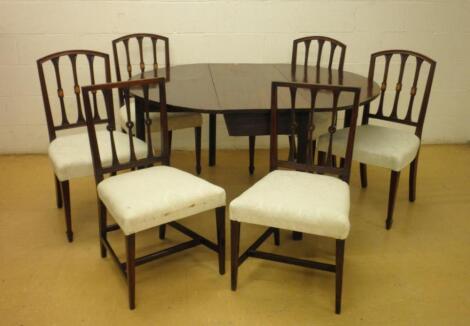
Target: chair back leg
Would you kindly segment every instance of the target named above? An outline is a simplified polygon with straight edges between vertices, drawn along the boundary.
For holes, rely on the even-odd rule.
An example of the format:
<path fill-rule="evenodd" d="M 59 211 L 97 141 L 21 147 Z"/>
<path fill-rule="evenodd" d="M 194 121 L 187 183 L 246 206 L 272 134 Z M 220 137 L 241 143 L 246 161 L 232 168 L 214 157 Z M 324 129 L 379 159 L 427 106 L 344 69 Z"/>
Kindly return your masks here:
<path fill-rule="evenodd" d="M 159 238 L 162 240 L 164 240 L 166 235 L 166 224 L 163 224 L 159 226 Z"/>
<path fill-rule="evenodd" d="M 63 204 L 61 190 L 60 182 L 56 176 L 54 177 L 55 181 L 56 198 L 56 202 L 57 208 L 62 208 L 63 206 Z"/>
<path fill-rule="evenodd" d="M 200 174 L 201 172 L 201 127 L 195 127 L 195 144 L 196 164 L 196 170 L 197 174 Z"/>
<path fill-rule="evenodd" d="M 275 228 L 274 231 L 274 244 L 277 246 L 281 245 L 280 244 L 280 230 L 279 228 Z"/>
<path fill-rule="evenodd" d="M 61 181 L 60 185 L 62 192 L 62 196 L 63 200 L 65 217 L 67 238 L 69 242 L 73 242 L 73 234 L 72 229 L 71 212 L 70 193 L 69 186 L 69 182 L 68 180 L 66 181 Z"/>
<path fill-rule="evenodd" d="M 219 268 L 219 274 L 224 276 L 225 272 L 225 206 L 216 208 L 216 216 L 217 238 L 218 252 Z"/>
<path fill-rule="evenodd" d="M 100 247 L 101 257 L 104 258 L 107 256 L 107 250 L 105 244 L 102 242 L 107 240 L 107 211 L 106 207 L 102 201 L 98 198 L 98 209 L 99 225 Z"/>
<path fill-rule="evenodd" d="M 335 306 L 335 310 L 336 314 L 341 314 L 342 289 L 343 270 L 344 258 L 344 254 L 345 240 L 336 240 L 336 285 Z"/>
<path fill-rule="evenodd" d="M 416 198 L 416 182 L 417 176 L 418 160 L 418 156 L 411 162 L 410 166 L 409 181 L 409 200 L 410 202 L 414 202 Z"/>
<path fill-rule="evenodd" d="M 240 231 L 240 222 L 235 221 L 231 221 L 231 287 L 232 291 L 236 291 L 237 287 L 238 270 L 239 254 Z"/>
<path fill-rule="evenodd" d="M 368 184 L 367 177 L 367 165 L 363 163 L 360 163 L 360 172 L 361 186 L 362 188 L 366 188 Z"/>
<path fill-rule="evenodd" d="M 386 227 L 387 230 L 391 229 L 393 222 L 393 216 L 396 197 L 399 182 L 400 172 L 398 171 L 391 171 L 391 177 L 390 184 L 389 197 L 387 214 Z"/>

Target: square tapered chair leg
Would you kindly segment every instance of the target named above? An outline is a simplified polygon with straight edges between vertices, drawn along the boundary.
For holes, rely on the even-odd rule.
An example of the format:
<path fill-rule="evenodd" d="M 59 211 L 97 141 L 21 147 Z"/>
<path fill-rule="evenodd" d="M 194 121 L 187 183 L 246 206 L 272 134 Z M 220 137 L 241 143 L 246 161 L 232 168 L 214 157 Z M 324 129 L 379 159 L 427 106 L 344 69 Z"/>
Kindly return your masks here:
<path fill-rule="evenodd" d="M 335 310 L 336 314 L 341 314 L 342 288 L 343 274 L 344 254 L 345 240 L 336 240 L 336 272 L 335 270 L 336 276 L 336 287 L 335 306 Z"/>
<path fill-rule="evenodd" d="M 126 251 L 126 265 L 128 289 L 129 307 L 131 310 L 135 309 L 135 234 L 132 234 L 125 237 Z"/>
<path fill-rule="evenodd" d="M 236 291 L 237 287 L 238 268 L 239 256 L 240 231 L 240 223 L 236 221 L 231 221 L 231 287 L 232 291 Z"/>
<path fill-rule="evenodd" d="M 216 217 L 217 239 L 218 251 L 219 269 L 219 274 L 224 276 L 225 272 L 225 206 L 216 208 Z"/>

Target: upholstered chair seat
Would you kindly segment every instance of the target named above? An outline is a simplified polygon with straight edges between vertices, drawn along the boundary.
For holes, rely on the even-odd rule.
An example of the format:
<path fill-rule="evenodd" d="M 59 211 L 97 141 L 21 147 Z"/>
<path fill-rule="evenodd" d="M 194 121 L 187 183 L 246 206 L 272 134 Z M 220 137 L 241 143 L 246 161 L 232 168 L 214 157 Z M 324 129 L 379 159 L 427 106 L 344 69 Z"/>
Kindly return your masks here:
<path fill-rule="evenodd" d="M 200 113 L 186 112 L 170 112 L 167 114 L 168 124 L 168 130 L 174 130 L 198 127 L 202 127 L 202 116 Z M 160 132 L 160 114 L 157 112 L 149 112 L 149 115 L 152 121 L 151 130 L 153 132 Z M 123 130 L 127 130 L 126 121 L 127 123 L 127 114 L 125 106 L 120 107 L 120 115 L 121 127 Z M 135 124 L 135 102 L 131 99 L 130 106 L 131 119 Z"/>
<path fill-rule="evenodd" d="M 350 205 L 349 188 L 347 183 L 337 178 L 328 176 L 295 171 L 277 170 L 268 174 L 230 203 L 230 219 L 240 222 L 262 225 L 340 239 L 346 239 L 350 230 L 349 217 L 349 209 Z"/>
<path fill-rule="evenodd" d="M 391 128 L 374 125 L 362 125 L 356 127 L 356 134 L 353 155 L 353 159 L 360 162 L 390 169 L 396 171 L 400 171 L 411 163 L 415 158 L 418 152 L 420 144 L 420 139 L 415 135 L 406 131 Z M 344 157 L 348 132 L 349 132 L 349 127 L 336 132 L 333 142 L 332 151 L 334 155 Z M 319 151 L 328 152 L 328 142 L 329 136 L 326 134 L 320 137 L 319 144 Z"/>
<path fill-rule="evenodd" d="M 55 174 L 60 181 L 69 180 L 75 178 L 87 176 L 92 176 L 94 173 L 88 133 L 81 133 L 77 134 L 60 136 L 52 141 L 49 146 L 48 151 L 53 167 Z M 101 157 L 103 164 L 111 164 L 112 157 L 109 132 L 104 130 L 97 132 L 97 138 L 100 148 Z M 117 155 L 120 161 L 125 161 L 129 160 L 129 137 L 127 134 L 117 131 L 114 135 Z M 142 158 L 146 156 L 147 152 L 147 144 L 144 142 L 134 137 L 134 149 L 137 157 Z"/>
<path fill-rule="evenodd" d="M 167 166 L 156 166 L 110 177 L 100 182 L 97 187 L 98 195 L 122 230 L 124 234 L 128 235 L 160 225 L 187 217 L 225 205 L 225 190 L 189 173 Z"/>

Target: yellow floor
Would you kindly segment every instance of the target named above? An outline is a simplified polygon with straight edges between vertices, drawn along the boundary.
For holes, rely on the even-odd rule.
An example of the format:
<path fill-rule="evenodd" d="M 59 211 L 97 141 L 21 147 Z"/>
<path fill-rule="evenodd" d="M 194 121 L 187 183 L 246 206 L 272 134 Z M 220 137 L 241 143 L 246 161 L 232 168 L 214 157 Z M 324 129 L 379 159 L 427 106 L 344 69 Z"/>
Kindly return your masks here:
<path fill-rule="evenodd" d="M 384 169 L 369 167 L 369 187 L 364 190 L 359 187 L 358 166 L 353 165 L 352 186 L 351 232 L 346 244 L 343 307 L 341 316 L 334 315 L 334 274 L 253 259 L 249 259 L 239 270 L 239 290 L 231 293 L 229 286 L 229 274 L 218 276 L 216 254 L 202 246 L 137 268 L 137 310 L 128 310 L 126 284 L 110 258 L 100 259 L 98 242 L 96 196 L 92 177 L 71 182 L 73 225 L 76 240 L 71 244 L 67 243 L 64 231 L 63 211 L 55 207 L 52 172 L 46 156 L 0 156 L 0 325 L 157 325 L 334 325 L 338 324 L 447 325 L 470 325 L 470 146 L 441 146 L 423 146 L 418 173 L 417 202 L 409 203 L 407 197 L 408 171 L 403 172 L 397 200 L 393 230 L 385 231 L 384 226 L 388 193 L 389 173 Z M 219 151 L 217 167 L 209 168 L 204 160 L 202 177 L 226 188 L 229 201 L 267 173 L 267 151 L 257 151 L 256 172 L 252 178 L 247 174 L 247 151 Z M 305 258 L 332 261 L 334 241 L 307 236 L 300 242 L 291 240 L 289 231 L 281 231 L 281 248 L 274 248 L 271 239 L 262 248 Z M 167 241 L 159 241 L 154 229 L 137 236 L 138 254 L 185 240 L 184 236 L 169 228 Z M 215 233 L 213 213 L 189 218 L 183 222 L 214 240 Z M 193 158 L 189 152 L 174 152 L 173 161 L 175 166 L 192 172 Z M 242 225 L 242 250 L 263 230 L 257 226 Z M 110 237 L 122 257 L 123 251 L 123 238 L 118 230 Z M 230 250 L 227 245 L 227 271 Z"/>

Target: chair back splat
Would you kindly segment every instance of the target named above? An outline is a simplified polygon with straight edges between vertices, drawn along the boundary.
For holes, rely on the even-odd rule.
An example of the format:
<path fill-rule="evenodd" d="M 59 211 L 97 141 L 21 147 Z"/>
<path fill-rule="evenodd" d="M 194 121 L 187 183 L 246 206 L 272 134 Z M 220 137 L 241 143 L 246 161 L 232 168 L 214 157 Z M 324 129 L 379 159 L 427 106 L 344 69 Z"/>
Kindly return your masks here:
<path fill-rule="evenodd" d="M 337 40 L 328 37 L 320 36 L 309 36 L 293 40 L 293 45 L 292 58 L 291 63 L 292 75 L 295 76 L 296 72 L 298 57 L 298 50 L 299 44 L 303 43 L 305 48 L 304 60 L 303 61 L 304 75 L 306 76 L 308 67 L 310 52 L 312 41 L 318 43 L 317 49 L 315 66 L 318 68 L 322 66 L 322 57 L 323 51 L 325 47 L 325 43 L 329 44 L 329 49 L 328 64 L 327 66 L 329 70 L 333 69 L 336 48 L 340 49 L 339 50 L 339 59 L 337 71 L 343 72 L 345 58 L 346 48 L 345 44 Z"/>
<path fill-rule="evenodd" d="M 166 104 L 165 78 L 152 78 L 131 81 L 110 83 L 104 84 L 87 86 L 82 88 L 88 130 L 95 173 L 95 178 L 97 184 L 104 179 L 104 174 L 111 173 L 115 173 L 121 170 L 153 166 L 157 161 L 168 166 L 169 158 L 168 128 Z M 129 143 L 129 153 L 124 155 L 117 150 L 115 140 L 115 135 L 116 129 L 114 123 L 110 122 L 115 120 L 111 118 L 106 126 L 110 139 L 109 148 L 99 148 L 96 133 L 96 125 L 99 121 L 95 116 L 91 104 L 90 97 L 94 97 L 100 92 L 104 98 L 104 101 L 108 117 L 114 117 L 113 91 L 117 91 L 123 100 L 126 107 L 127 119 L 126 124 Z M 140 141 L 133 136 L 133 129 L 135 125 L 131 118 L 130 101 L 130 89 L 142 92 L 143 96 L 140 100 L 144 101 L 143 102 L 145 124 L 145 132 L 147 140 L 147 151 L 146 155 L 137 156 L 135 150 L 135 141 Z M 152 121 L 149 116 L 149 109 L 150 105 L 149 94 L 152 91 L 157 92 L 159 96 L 158 106 L 159 106 L 161 130 L 161 151 L 160 155 L 155 155 L 152 140 L 150 126 L 151 128 Z M 111 162 L 102 162 L 100 153 L 106 150 L 110 150 L 112 154 L 112 158 Z"/>
<path fill-rule="evenodd" d="M 89 80 L 85 84 L 95 85 L 97 76 L 96 69 L 98 66 L 97 59 L 101 59 L 103 70 L 99 70 L 99 74 L 104 73 L 105 82 L 111 82 L 109 56 L 105 53 L 87 50 L 71 50 L 54 53 L 37 60 L 37 64 L 44 106 L 50 141 L 56 139 L 56 131 L 86 126 L 86 124 L 83 112 L 81 98 L 81 88 L 79 80 L 80 71 L 78 62 L 80 57 L 85 57 L 89 72 Z M 61 63 L 64 57 L 68 57 L 70 62 L 73 81 L 73 92 L 76 103 L 77 119 L 73 122 L 67 113 L 72 111 L 67 109 L 66 100 L 67 92 L 64 88 L 64 81 L 61 74 Z M 48 62 L 52 63 L 53 68 L 55 75 L 60 112 L 60 122 L 54 121 L 53 106 L 49 97 L 47 84 L 45 74 L 45 66 Z M 104 123 L 108 122 L 114 126 L 114 120 L 108 121 L 107 117 L 101 117 L 98 111 L 97 106 L 98 106 L 96 96 L 92 95 L 93 105 L 93 114 L 95 123 Z"/>
<path fill-rule="evenodd" d="M 280 82 L 272 82 L 271 99 L 271 122 L 270 145 L 270 171 L 281 168 L 293 169 L 306 172 L 331 174 L 336 175 L 346 182 L 349 182 L 353 148 L 360 94 L 360 88 L 340 86 L 307 84 L 302 83 Z M 318 164 L 314 164 L 313 159 L 314 154 L 312 146 L 307 146 L 306 160 L 304 164 L 293 160 L 292 156 L 287 160 L 279 160 L 278 155 L 278 119 L 279 115 L 278 100 L 278 91 L 287 89 L 290 91 L 291 96 L 290 121 L 291 130 L 290 137 L 294 138 L 302 133 L 307 136 L 307 143 L 311 143 L 313 132 L 315 128 L 314 121 L 314 116 L 317 111 L 326 112 L 331 112 L 331 121 L 328 128 L 329 138 L 329 144 L 326 158 L 322 159 Z M 341 96 L 353 96 L 353 105 L 350 109 L 350 123 L 351 127 L 349 130 L 346 154 L 344 158 L 344 163 L 340 167 L 336 167 L 332 164 L 333 160 L 332 148 L 333 138 L 337 129 L 338 111 L 338 101 Z M 316 97 L 319 92 L 326 92 L 331 94 L 332 104 L 330 109 L 316 109 Z M 310 96 L 310 108 L 296 108 L 296 95 L 301 92 L 301 97 Z M 299 119 L 299 114 L 308 115 L 307 119 Z"/>
<path fill-rule="evenodd" d="M 371 54 L 368 78 L 372 86 L 376 69 L 376 64 L 378 60 L 383 58 L 384 62 L 384 69 L 379 102 L 376 110 L 371 112 L 369 106 L 365 107 L 363 118 L 362 120 L 363 124 L 367 124 L 370 118 L 388 121 L 407 125 L 415 127 L 415 132 L 416 136 L 421 137 L 423 127 L 428 104 L 436 65 L 436 62 L 428 57 L 413 51 L 405 50 L 387 50 Z M 410 62 L 414 57 L 415 67 L 406 114 L 401 118 L 398 112 L 398 106 L 403 83 L 403 79 L 407 62 Z M 398 78 L 395 88 L 395 95 L 393 101 L 393 105 L 390 113 L 385 113 L 384 106 L 389 77 L 390 63 L 393 56 L 400 56 L 400 62 Z M 425 81 L 421 104 L 417 115 L 418 119 L 413 119 L 413 108 L 418 90 L 420 72 L 422 71 L 423 63 L 429 65 L 428 75 Z"/>
<path fill-rule="evenodd" d="M 113 47 L 113 52 L 116 72 L 117 80 L 122 81 L 118 51 L 118 45 L 122 43 L 125 51 L 127 76 L 130 80 L 133 74 L 133 63 L 131 59 L 132 55 L 132 43 L 138 46 L 139 56 L 139 61 L 138 65 L 142 79 L 144 75 L 146 65 L 144 52 L 145 46 L 145 40 L 149 40 L 151 44 L 152 60 L 152 70 L 154 73 L 154 77 L 158 77 L 158 70 L 161 65 L 161 61 L 158 60 L 158 56 L 157 45 L 163 41 L 165 62 L 165 76 L 160 76 L 170 80 L 170 66 L 169 45 L 169 41 L 167 37 L 155 34 L 143 33 L 136 33 L 123 36 L 112 41 Z"/>

